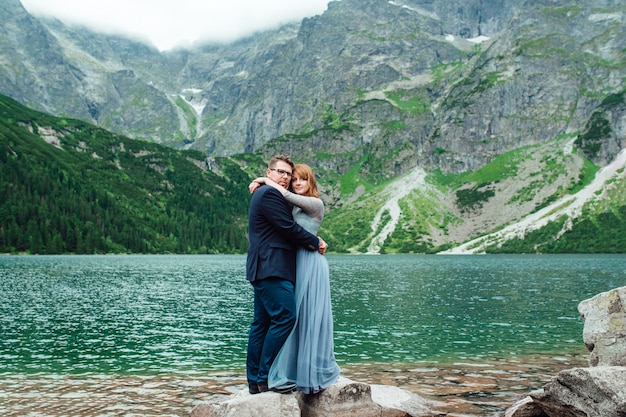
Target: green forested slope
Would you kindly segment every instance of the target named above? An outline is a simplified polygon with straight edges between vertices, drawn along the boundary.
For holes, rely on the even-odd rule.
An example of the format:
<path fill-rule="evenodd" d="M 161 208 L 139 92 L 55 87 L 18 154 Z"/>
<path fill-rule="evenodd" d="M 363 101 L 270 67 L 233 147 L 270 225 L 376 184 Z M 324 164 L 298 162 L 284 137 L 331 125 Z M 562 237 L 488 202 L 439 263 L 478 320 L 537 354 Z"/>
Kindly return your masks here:
<path fill-rule="evenodd" d="M 617 208 L 615 212 L 607 212 L 592 216 L 588 213 L 573 222 L 572 228 L 562 233 L 563 225 L 569 220 L 564 218 L 559 222 L 551 222 L 541 229 L 528 233 L 523 239 L 517 238 L 512 239 L 499 246 L 490 246 L 485 252 L 490 253 L 626 253 L 626 205 Z"/>
<path fill-rule="evenodd" d="M 247 245 L 248 181 L 262 172 L 268 155 L 246 154 L 210 161 L 197 151 L 179 151 L 152 143 L 129 139 L 76 120 L 61 119 L 33 111 L 4 96 L 0 96 L 0 253 L 243 253 Z M 407 182 L 402 176 L 376 185 L 367 183 L 367 176 L 360 175 L 359 164 L 343 176 L 329 170 L 317 169 L 321 187 L 331 204 L 320 233 L 334 252 L 366 252 L 374 238 L 392 219 L 383 205 L 402 188 L 410 187 L 397 203 L 401 215 L 393 231 L 381 244 L 380 253 L 408 252 L 433 253 L 459 245 L 469 238 L 493 232 L 506 223 L 514 222 L 567 194 L 574 193 L 591 181 L 598 168 L 574 153 L 563 153 L 565 138 L 539 147 L 530 147 L 506 154 L 476 171 L 454 176 L 453 181 L 430 172 L 424 184 Z M 571 253 L 626 252 L 626 180 L 615 178 L 605 189 L 606 197 L 586 206 L 581 216 L 574 219 L 564 217 L 526 235 L 485 248 L 486 253 Z M 374 218 L 377 213 L 382 214 L 374 230 Z M 303 160 L 314 165 L 315 160 Z"/>
<path fill-rule="evenodd" d="M 126 138 L 75 120 L 60 119 L 30 110 L 4 96 L 0 96 L 0 252 L 59 253 L 209 253 L 246 251 L 246 236 L 248 197 L 246 185 L 250 178 L 229 159 L 218 160 L 217 165 L 229 174 L 225 176 L 207 170 L 204 155 L 198 152 L 177 151 L 158 145 Z"/>

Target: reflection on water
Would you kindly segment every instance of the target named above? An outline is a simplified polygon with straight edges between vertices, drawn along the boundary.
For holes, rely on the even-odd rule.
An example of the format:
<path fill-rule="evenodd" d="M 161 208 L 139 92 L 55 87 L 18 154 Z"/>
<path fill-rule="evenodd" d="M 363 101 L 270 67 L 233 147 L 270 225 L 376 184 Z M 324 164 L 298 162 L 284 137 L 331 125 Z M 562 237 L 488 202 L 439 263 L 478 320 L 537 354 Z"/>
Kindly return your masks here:
<path fill-rule="evenodd" d="M 245 256 L 143 256 L 0 256 L 0 284 L 1 314 L 0 365 L 3 373 L 97 374 L 146 375 L 178 373 L 192 375 L 244 368 L 248 325 L 251 315 L 251 288 L 245 279 Z M 430 256 L 408 255 L 369 256 L 329 255 L 335 326 L 335 349 L 339 364 L 449 362 L 464 360 L 482 361 L 536 354 L 552 354 L 578 351 L 582 346 L 582 324 L 577 311 L 577 303 L 598 293 L 624 284 L 625 255 L 550 256 Z"/>

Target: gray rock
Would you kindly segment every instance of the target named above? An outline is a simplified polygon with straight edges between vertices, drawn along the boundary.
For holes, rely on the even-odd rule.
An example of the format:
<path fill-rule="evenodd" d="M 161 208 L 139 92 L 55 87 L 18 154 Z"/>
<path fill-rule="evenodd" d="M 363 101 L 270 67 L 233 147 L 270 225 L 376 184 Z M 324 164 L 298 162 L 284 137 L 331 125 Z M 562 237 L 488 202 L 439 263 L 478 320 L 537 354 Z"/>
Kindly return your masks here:
<path fill-rule="evenodd" d="M 197 405 L 191 412 L 190 417 L 243 417 L 247 416 L 254 417 L 300 417 L 301 414 L 297 399 L 292 395 L 285 395 L 271 392 L 255 395 L 248 394 L 247 388 L 231 395 L 223 397 L 217 397 L 211 402 L 205 402 Z"/>
<path fill-rule="evenodd" d="M 626 416 L 626 367 L 595 367 L 593 368 L 578 368 L 562 371 L 549 383 L 545 386 L 543 392 L 531 394 L 533 401 L 540 406 L 547 417 L 578 417 L 582 416 L 593 417 L 619 417 Z M 521 417 L 513 413 L 513 417 Z"/>
<path fill-rule="evenodd" d="M 506 411 L 503 417 L 546 417 L 546 415 L 539 405 L 539 404 L 534 402 L 532 396 L 527 396 L 521 400 L 517 402 L 510 408 Z M 539 395 L 539 393 L 543 393 L 543 389 L 535 393 L 535 395 Z"/>
<path fill-rule="evenodd" d="M 245 389 L 232 395 L 215 397 L 211 401 L 198 404 L 192 411 L 189 417 L 301 417 L 433 417 L 446 415 L 432 409 L 436 404 L 411 393 L 396 387 L 377 385 L 371 386 L 367 384 L 353 381 L 343 377 L 320 393 L 313 395 L 306 395 L 300 392 L 293 394 L 279 394 L 271 392 L 251 396 Z"/>
<path fill-rule="evenodd" d="M 590 366 L 626 366 L 626 286 L 599 294 L 592 298 L 579 303 L 578 309 L 584 321 L 583 338 L 585 344 L 591 353 L 589 360 Z"/>
<path fill-rule="evenodd" d="M 400 388 L 386 385 L 371 385 L 371 396 L 373 401 L 384 409 L 383 416 L 393 416 L 392 411 L 396 410 L 401 413 L 406 413 L 397 416 L 445 416 L 447 413 L 441 413 L 433 410 L 435 407 L 445 405 L 442 403 L 427 400 L 413 393 L 407 391 Z"/>
<path fill-rule="evenodd" d="M 382 415 L 382 407 L 372 401 L 371 391 L 371 387 L 366 384 L 353 381 L 346 378 L 340 378 L 339 381 L 329 387 L 321 393 L 314 395 L 304 395 L 298 392 L 298 395 L 303 417 L 344 417 L 356 415 L 364 417 L 377 417 Z"/>

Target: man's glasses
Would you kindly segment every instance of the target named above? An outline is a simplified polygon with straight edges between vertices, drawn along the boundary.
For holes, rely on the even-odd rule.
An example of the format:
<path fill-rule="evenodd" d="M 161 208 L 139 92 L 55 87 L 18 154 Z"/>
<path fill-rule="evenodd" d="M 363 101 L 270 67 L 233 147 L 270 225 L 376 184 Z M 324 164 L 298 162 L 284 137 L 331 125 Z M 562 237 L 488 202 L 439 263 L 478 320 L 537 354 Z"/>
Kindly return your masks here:
<path fill-rule="evenodd" d="M 292 177 L 292 173 L 284 170 L 283 169 L 273 168 L 268 168 L 271 170 L 276 172 L 280 175 L 282 176 L 286 176 L 290 178 Z"/>

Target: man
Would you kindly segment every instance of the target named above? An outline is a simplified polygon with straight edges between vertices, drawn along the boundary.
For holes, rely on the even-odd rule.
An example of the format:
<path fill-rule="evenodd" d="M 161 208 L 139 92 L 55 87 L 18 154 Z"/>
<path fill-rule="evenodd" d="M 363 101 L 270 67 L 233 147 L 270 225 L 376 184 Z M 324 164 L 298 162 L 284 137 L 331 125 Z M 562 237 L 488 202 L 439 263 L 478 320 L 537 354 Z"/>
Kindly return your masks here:
<path fill-rule="evenodd" d="M 253 193 L 250 205 L 249 220 L 249 243 L 246 268 L 247 277 L 254 289 L 254 315 L 249 334 L 247 357 L 247 377 L 250 394 L 268 391 L 267 380 L 270 367 L 295 324 L 296 315 L 295 298 L 296 262 L 296 245 L 312 251 L 317 250 L 323 254 L 327 246 L 323 240 L 306 231 L 294 221 L 287 202 L 278 190 L 269 186 L 262 186 Z M 294 164 L 287 155 L 279 155 L 271 158 L 265 175 L 287 189 L 290 183 Z"/>

